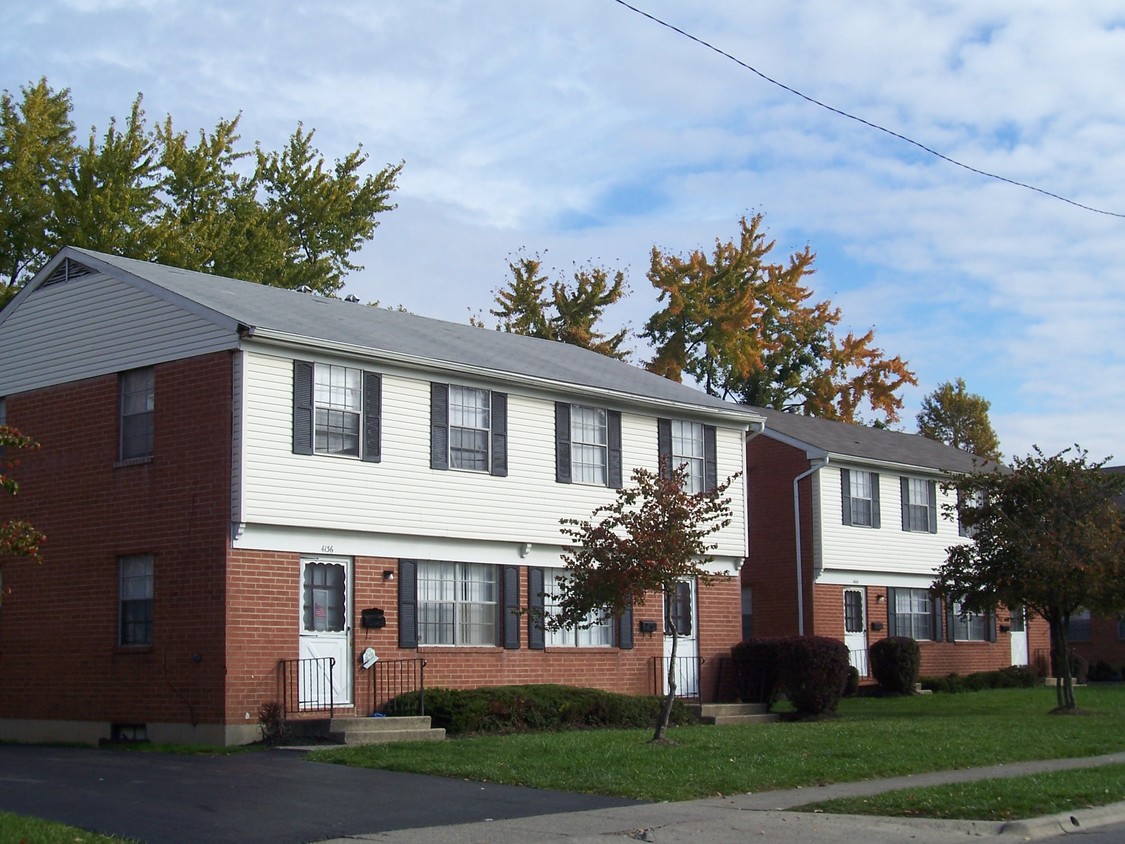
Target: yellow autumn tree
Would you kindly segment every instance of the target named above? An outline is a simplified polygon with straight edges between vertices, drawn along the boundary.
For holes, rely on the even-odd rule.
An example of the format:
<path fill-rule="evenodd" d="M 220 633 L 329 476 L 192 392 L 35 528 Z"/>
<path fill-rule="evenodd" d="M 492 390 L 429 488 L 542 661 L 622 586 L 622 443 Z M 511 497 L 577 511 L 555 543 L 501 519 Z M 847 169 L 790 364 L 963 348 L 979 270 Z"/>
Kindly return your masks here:
<path fill-rule="evenodd" d="M 762 232 L 762 214 L 740 220 L 738 237 L 728 242 L 717 241 L 710 257 L 698 249 L 683 257 L 653 248 L 648 276 L 663 307 L 648 320 L 642 334 L 656 350 L 648 369 L 678 382 L 686 376 L 700 384 L 709 394 L 751 405 L 853 422 L 866 406 L 889 422 L 897 421 L 902 404 L 901 387 L 918 383 L 901 357 L 890 358 L 873 344 L 875 333 L 836 335 L 842 313 L 827 300 L 816 302 L 806 281 L 814 272 L 815 255 L 807 246 L 784 261 L 771 260 L 775 243 Z"/>

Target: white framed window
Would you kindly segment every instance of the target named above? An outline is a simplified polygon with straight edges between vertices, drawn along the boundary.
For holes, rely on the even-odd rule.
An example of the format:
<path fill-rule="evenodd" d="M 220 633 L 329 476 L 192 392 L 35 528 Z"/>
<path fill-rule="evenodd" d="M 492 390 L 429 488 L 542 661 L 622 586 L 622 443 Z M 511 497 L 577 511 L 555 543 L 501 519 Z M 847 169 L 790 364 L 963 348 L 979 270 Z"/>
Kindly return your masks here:
<path fill-rule="evenodd" d="M 146 554 L 123 556 L 118 559 L 119 583 L 119 646 L 145 646 L 153 644 L 153 556 Z"/>
<path fill-rule="evenodd" d="M 606 486 L 608 477 L 608 425 L 607 410 L 600 408 L 572 405 L 570 414 L 571 426 L 571 476 L 573 482 Z"/>
<path fill-rule="evenodd" d="M 936 533 L 936 485 L 934 481 L 915 478 L 903 478 L 901 486 L 902 492 L 902 507 L 903 531 Z"/>
<path fill-rule="evenodd" d="M 841 469 L 842 523 L 846 525 L 866 526 L 876 528 L 880 527 L 879 478 L 878 473 L 849 469 Z"/>
<path fill-rule="evenodd" d="M 127 460 L 151 457 L 153 453 L 154 369 L 150 367 L 122 373 L 120 380 L 120 459 Z"/>
<path fill-rule="evenodd" d="M 490 402 L 489 390 L 450 385 L 449 390 L 449 468 L 486 472 L 490 471 L 490 456 L 489 445 L 491 437 Z"/>
<path fill-rule="evenodd" d="M 964 610 L 960 601 L 955 601 L 952 607 L 952 632 L 954 641 L 989 641 L 988 623 L 990 618 L 987 614 L 968 611 Z"/>
<path fill-rule="evenodd" d="M 314 451 L 318 453 L 360 457 L 363 386 L 363 370 L 336 365 L 316 363 L 315 371 L 314 401 L 315 405 L 314 426 Z"/>
<path fill-rule="evenodd" d="M 932 595 L 928 589 L 910 588 L 896 588 L 889 591 L 890 595 L 891 635 L 909 637 L 918 640 L 931 640 L 935 638 L 934 621 L 934 604 Z"/>
<path fill-rule="evenodd" d="M 496 565 L 435 561 L 419 561 L 417 569 L 417 599 L 418 645 L 460 645 L 493 646 L 497 645 L 499 588 Z"/>
<path fill-rule="evenodd" d="M 702 423 L 682 420 L 671 420 L 671 453 L 673 466 L 685 465 L 687 491 L 692 495 L 706 490 L 704 425 Z"/>
<path fill-rule="evenodd" d="M 550 647 L 610 647 L 613 643 L 613 625 L 612 618 L 603 614 L 591 613 L 586 620 L 591 626 L 545 631 L 545 644 Z M 544 610 L 548 617 L 559 610 L 557 589 L 559 578 L 566 580 L 571 575 L 563 568 L 546 568 L 544 572 Z"/>

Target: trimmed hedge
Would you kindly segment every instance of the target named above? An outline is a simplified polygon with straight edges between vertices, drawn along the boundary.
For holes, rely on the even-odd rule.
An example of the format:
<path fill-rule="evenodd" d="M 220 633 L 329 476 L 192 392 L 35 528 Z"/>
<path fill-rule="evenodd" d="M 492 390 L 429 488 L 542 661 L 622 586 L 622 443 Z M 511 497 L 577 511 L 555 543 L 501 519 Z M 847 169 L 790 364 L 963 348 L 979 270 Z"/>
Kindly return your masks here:
<path fill-rule="evenodd" d="M 935 692 L 950 693 L 958 693 L 971 692 L 997 688 L 1027 688 L 1037 685 L 1038 679 L 1035 671 L 1026 666 L 1011 666 L 997 671 L 974 672 L 968 675 L 960 675 L 955 672 L 943 677 L 926 677 L 919 680 L 921 687 Z"/>
<path fill-rule="evenodd" d="M 883 691 L 892 694 L 912 694 L 918 678 L 920 663 L 920 653 L 916 640 L 906 637 L 889 637 L 872 643 L 869 649 L 869 662 L 873 676 Z"/>
<path fill-rule="evenodd" d="M 799 636 L 782 640 L 779 651 L 779 680 L 799 717 L 813 717 L 835 713 L 849 678 L 849 649 L 840 640 L 817 636 Z"/>
<path fill-rule="evenodd" d="M 470 689 L 430 688 L 425 690 L 425 713 L 430 716 L 432 725 L 443 728 L 450 734 L 556 731 L 587 728 L 647 728 L 654 725 L 664 700 L 662 696 L 633 696 L 592 689 L 549 684 L 531 684 Z M 384 711 L 417 711 L 419 692 L 408 692 L 390 701 L 383 707 Z M 696 719 L 681 700 L 676 699 L 671 716 L 671 725 L 696 724 Z"/>

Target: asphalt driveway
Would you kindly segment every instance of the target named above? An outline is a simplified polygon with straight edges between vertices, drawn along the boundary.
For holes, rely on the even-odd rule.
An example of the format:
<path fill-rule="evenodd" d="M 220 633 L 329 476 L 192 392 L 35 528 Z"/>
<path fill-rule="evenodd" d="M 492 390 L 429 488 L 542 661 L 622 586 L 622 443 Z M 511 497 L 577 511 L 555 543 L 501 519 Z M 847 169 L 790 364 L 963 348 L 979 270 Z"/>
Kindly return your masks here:
<path fill-rule="evenodd" d="M 639 804 L 629 800 L 470 782 L 420 775 L 351 768 L 305 761 L 298 752 L 275 750 L 218 757 L 173 755 L 112 750 L 0 745 L 0 809 L 54 820 L 106 834 L 115 834 L 148 842 L 271 842 L 278 844 L 318 841 L 367 833 L 516 818 Z"/>

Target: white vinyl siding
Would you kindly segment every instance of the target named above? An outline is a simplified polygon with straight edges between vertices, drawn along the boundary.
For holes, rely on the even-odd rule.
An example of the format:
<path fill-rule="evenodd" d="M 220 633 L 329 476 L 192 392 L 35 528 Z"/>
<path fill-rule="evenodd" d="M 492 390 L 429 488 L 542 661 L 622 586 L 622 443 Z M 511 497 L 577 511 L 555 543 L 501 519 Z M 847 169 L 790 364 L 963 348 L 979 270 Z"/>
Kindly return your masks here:
<path fill-rule="evenodd" d="M 941 517 L 942 504 L 954 500 L 937 486 L 937 532 L 902 531 L 899 522 L 900 476 L 886 469 L 877 472 L 883 517 L 881 530 L 857 529 L 843 522 L 840 468 L 830 465 L 813 474 L 814 560 L 823 582 L 837 582 L 844 586 L 854 582 L 859 573 L 882 579 L 892 577 L 890 583 L 906 586 L 916 584 L 928 587 L 937 569 L 946 561 L 948 546 L 968 541 L 959 535 L 955 521 Z"/>
<path fill-rule="evenodd" d="M 433 472 L 430 468 L 430 375 L 384 367 L 382 394 L 383 444 L 379 467 L 357 461 L 309 460 L 291 453 L 293 370 L 291 359 L 247 351 L 245 355 L 244 465 L 244 523 L 324 530 L 363 531 L 402 536 L 557 545 L 563 540 L 558 528 L 560 517 L 587 517 L 595 507 L 613 500 L 614 490 L 587 484 L 558 484 L 555 479 L 554 403 L 558 395 L 529 396 L 511 389 L 508 404 L 508 478 L 473 472 Z M 627 479 L 637 465 L 657 469 L 657 418 L 624 411 L 622 415 L 623 476 Z M 733 523 L 717 535 L 718 548 L 713 556 L 740 559 L 746 554 L 745 486 L 738 482 L 729 489 Z M 721 478 L 740 470 L 744 454 L 741 428 L 718 428 L 717 447 Z M 346 360 L 324 358 L 316 362 L 349 365 Z M 504 385 L 470 384 L 483 390 Z"/>
<path fill-rule="evenodd" d="M 4 366 L 0 370 L 0 395 L 7 395 L 95 376 L 109 374 L 236 347 L 239 339 L 233 328 L 224 328 L 131 286 L 98 274 L 35 290 L 0 326 L 0 344 L 5 350 Z"/>

